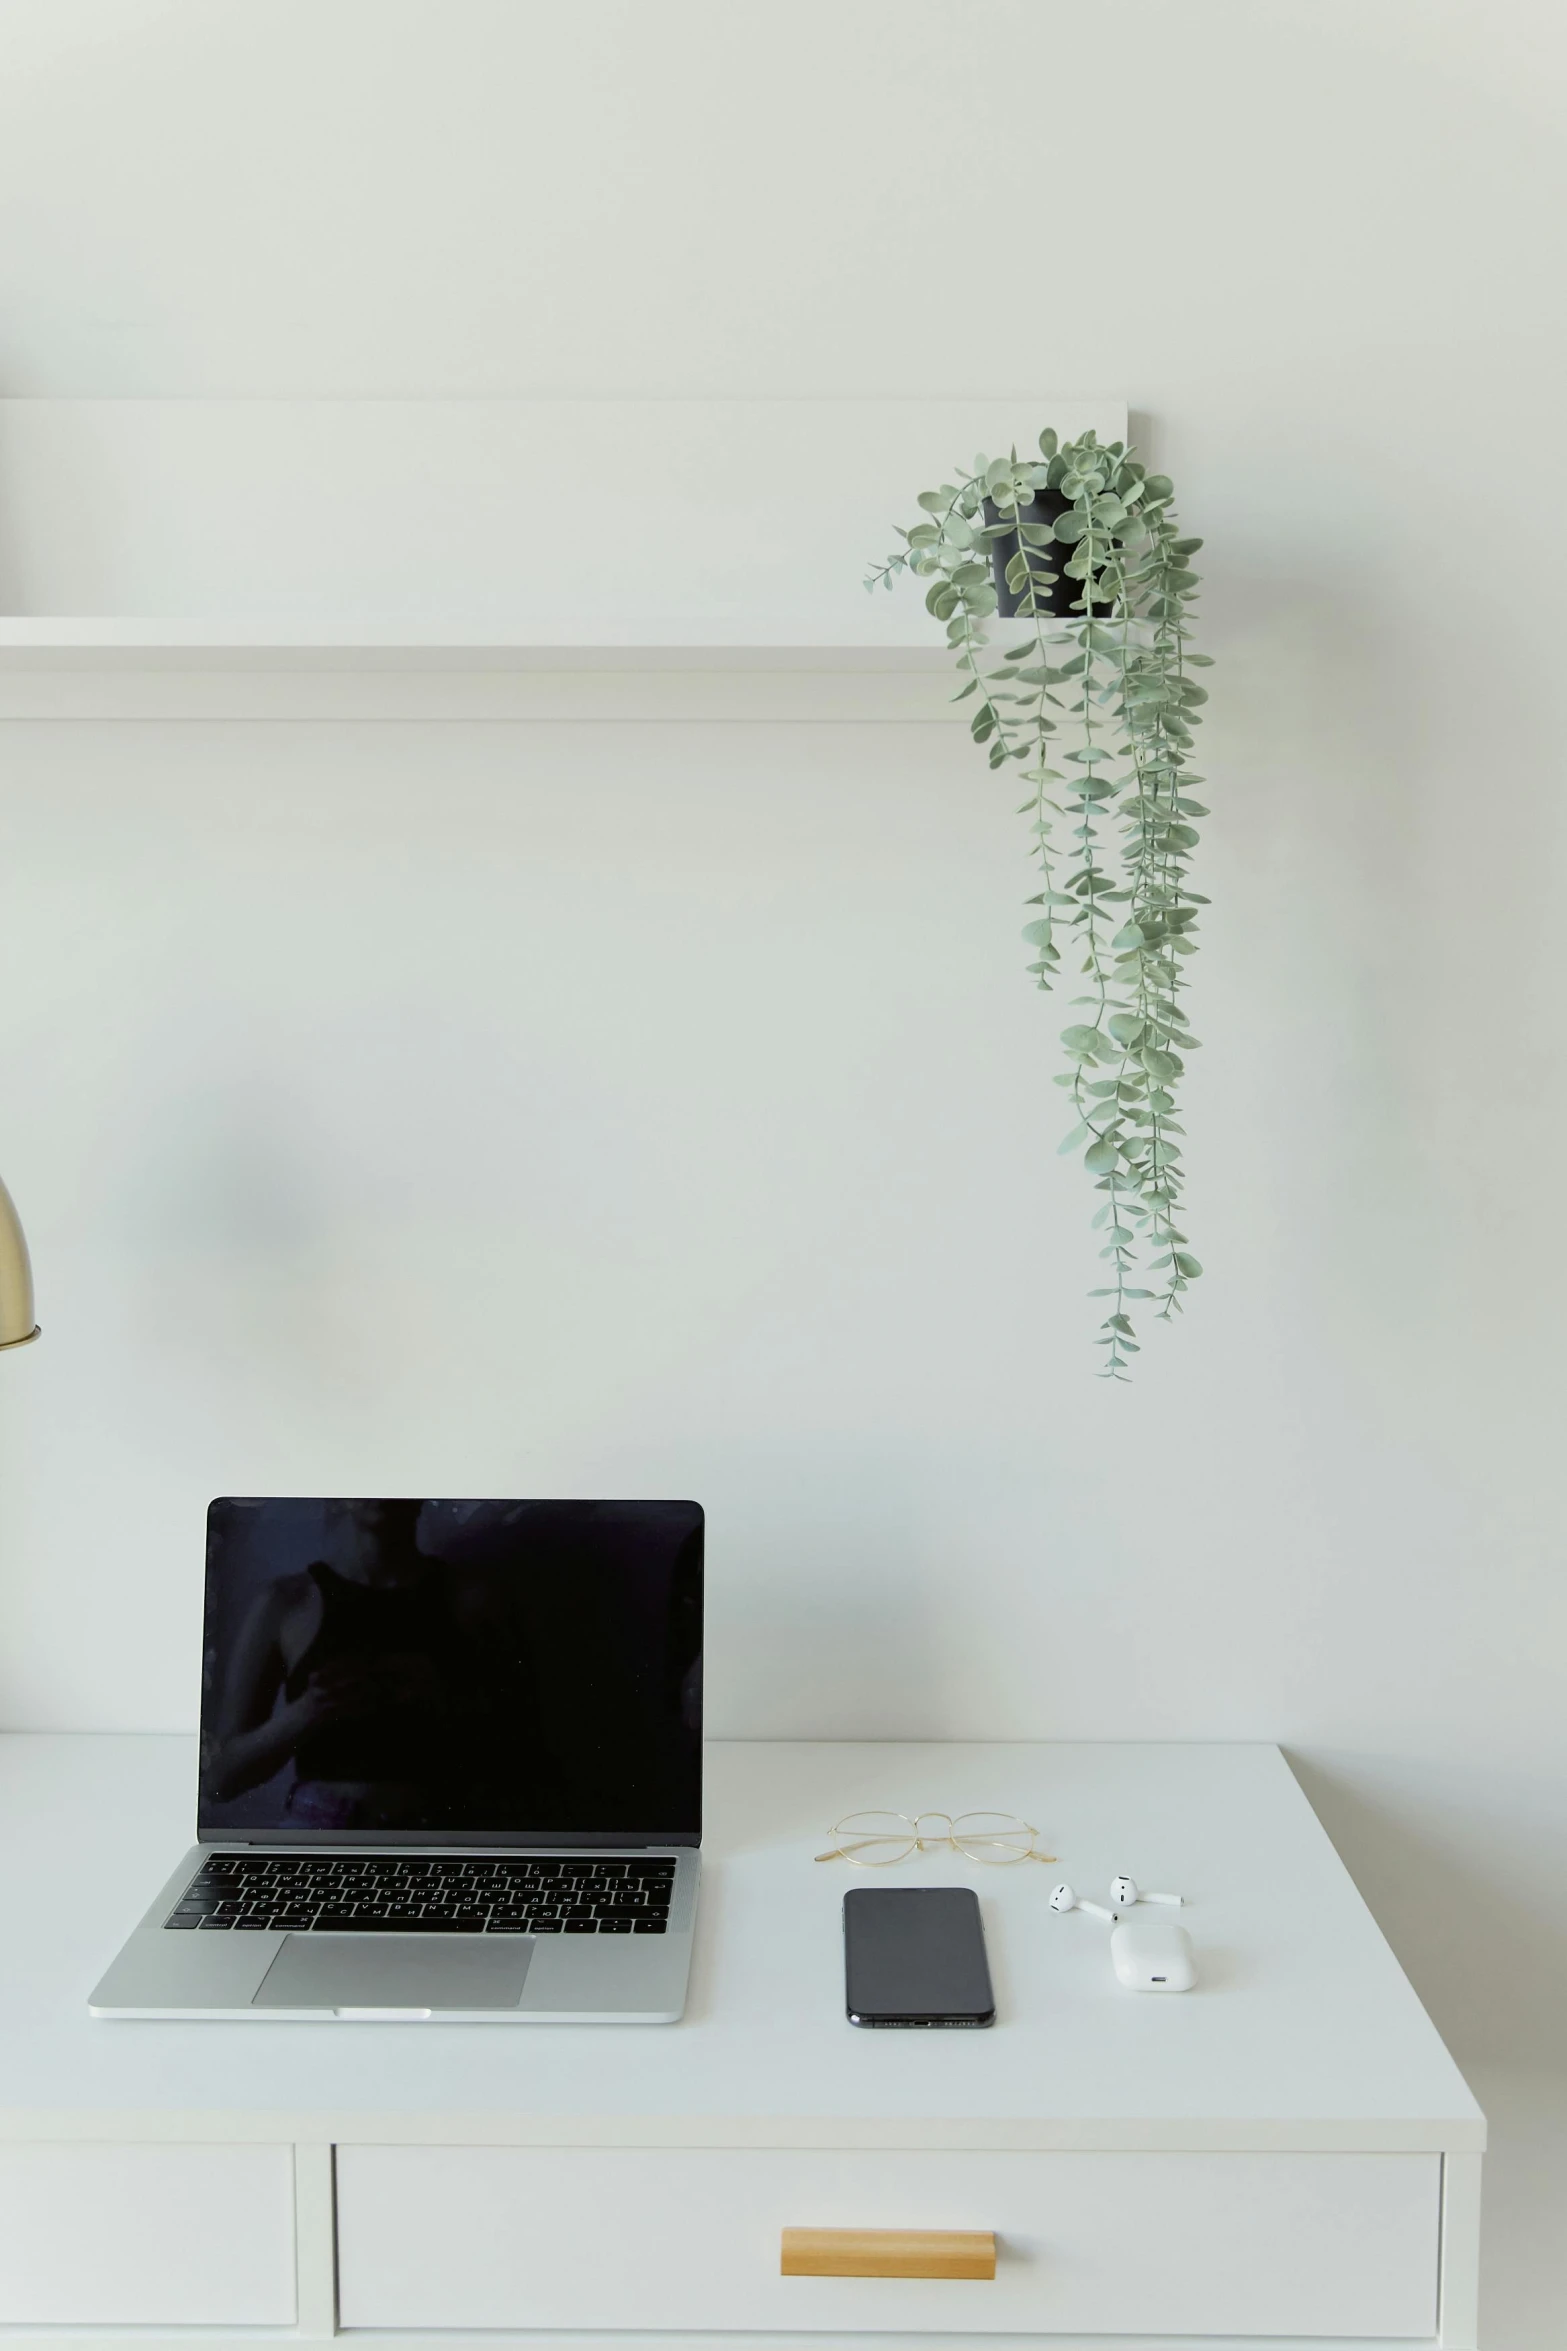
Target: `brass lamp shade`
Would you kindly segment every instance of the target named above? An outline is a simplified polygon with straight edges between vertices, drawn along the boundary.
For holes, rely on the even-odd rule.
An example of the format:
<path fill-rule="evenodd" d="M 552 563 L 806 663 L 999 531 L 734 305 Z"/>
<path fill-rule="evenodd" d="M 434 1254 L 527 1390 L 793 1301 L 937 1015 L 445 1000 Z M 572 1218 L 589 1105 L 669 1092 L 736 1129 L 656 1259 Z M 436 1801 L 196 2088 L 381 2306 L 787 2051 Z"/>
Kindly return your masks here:
<path fill-rule="evenodd" d="M 4 1183 L 0 1181 L 0 1349 L 26 1344 L 40 1335 L 34 1316 L 34 1301 L 31 1268 L 26 1241 L 16 1210 Z"/>

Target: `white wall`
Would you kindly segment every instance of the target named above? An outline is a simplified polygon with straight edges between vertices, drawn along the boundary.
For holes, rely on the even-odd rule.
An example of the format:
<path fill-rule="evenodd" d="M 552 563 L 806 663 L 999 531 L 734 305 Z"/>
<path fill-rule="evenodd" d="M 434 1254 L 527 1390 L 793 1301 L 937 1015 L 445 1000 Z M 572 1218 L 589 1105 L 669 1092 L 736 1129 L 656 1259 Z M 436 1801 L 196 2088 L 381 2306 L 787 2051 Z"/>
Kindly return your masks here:
<path fill-rule="evenodd" d="M 12 1721 L 176 1724 L 192 1710 L 198 1504 L 223 1486 L 695 1490 L 713 1511 L 715 1718 L 724 1730 L 1281 1737 L 1461 2058 L 1567 2062 L 1567 1748 L 1562 1551 L 1559 910 L 1563 886 L 1558 448 L 1567 32 L 1554 8 L 1407 0 L 1073 7 L 1035 0 L 551 7 L 501 0 L 10 0 L 0 103 L 0 391 L 42 394 L 968 395 L 1043 383 L 1126 388 L 1207 547 L 1214 818 L 1191 1137 L 1193 1242 L 1211 1270 L 1182 1330 L 1155 1334 L 1127 1394 L 1088 1381 L 1082 1179 L 1054 1159 L 1053 1027 L 1016 969 L 1020 844 L 984 766 L 942 725 L 666 725 L 17 728 L 6 744 L 1 1158 L 36 1238 L 46 1343 L 4 1365 L 2 1547 Z"/>

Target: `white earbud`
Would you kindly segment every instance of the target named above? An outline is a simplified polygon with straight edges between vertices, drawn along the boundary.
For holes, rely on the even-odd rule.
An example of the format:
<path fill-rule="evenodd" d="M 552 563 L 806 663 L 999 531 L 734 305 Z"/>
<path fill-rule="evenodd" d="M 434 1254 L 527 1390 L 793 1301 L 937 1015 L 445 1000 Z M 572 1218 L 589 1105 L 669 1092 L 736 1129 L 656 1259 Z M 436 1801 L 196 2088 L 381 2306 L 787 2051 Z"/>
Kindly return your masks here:
<path fill-rule="evenodd" d="M 1111 1899 L 1118 1909 L 1141 1903 L 1159 1904 L 1178 1907 L 1183 1905 L 1182 1895 L 1140 1889 L 1134 1879 L 1127 1875 L 1118 1875 L 1112 1880 L 1110 1889 Z"/>
<path fill-rule="evenodd" d="M 1113 1925 L 1117 1922 L 1117 1914 L 1090 1900 L 1078 1896 L 1069 1884 L 1061 1882 L 1054 1887 L 1049 1898 L 1050 1908 L 1062 1914 L 1077 1908 Z"/>

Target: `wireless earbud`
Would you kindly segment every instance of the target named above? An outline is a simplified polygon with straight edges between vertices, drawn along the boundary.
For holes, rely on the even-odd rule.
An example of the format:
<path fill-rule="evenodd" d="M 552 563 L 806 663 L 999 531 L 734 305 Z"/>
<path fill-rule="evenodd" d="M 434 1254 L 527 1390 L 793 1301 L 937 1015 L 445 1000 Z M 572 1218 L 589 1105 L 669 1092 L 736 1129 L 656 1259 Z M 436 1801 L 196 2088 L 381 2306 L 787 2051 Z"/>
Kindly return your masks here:
<path fill-rule="evenodd" d="M 1116 1924 L 1116 1913 L 1090 1900 L 1078 1896 L 1069 1884 L 1061 1882 L 1054 1887 L 1049 1898 L 1049 1906 L 1061 1914 L 1077 1908 L 1097 1917 L 1112 1925 Z"/>
<path fill-rule="evenodd" d="M 1183 1905 L 1182 1895 L 1140 1889 L 1134 1879 L 1127 1875 L 1118 1875 L 1112 1880 L 1110 1889 L 1111 1901 L 1119 1910 L 1142 1902 L 1179 1907 Z"/>

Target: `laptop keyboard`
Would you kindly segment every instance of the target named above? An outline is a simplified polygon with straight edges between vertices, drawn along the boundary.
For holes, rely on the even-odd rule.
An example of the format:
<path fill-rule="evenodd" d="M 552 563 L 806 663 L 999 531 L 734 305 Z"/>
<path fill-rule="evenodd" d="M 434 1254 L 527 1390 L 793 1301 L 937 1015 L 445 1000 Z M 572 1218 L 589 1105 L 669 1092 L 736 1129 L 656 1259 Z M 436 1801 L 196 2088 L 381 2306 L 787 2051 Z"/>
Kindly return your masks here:
<path fill-rule="evenodd" d="M 574 1934 L 660 1934 L 666 1931 L 676 1864 L 666 1859 L 515 1858 L 435 1859 L 214 1853 L 208 1857 L 165 1923 L 166 1928 L 201 1931 L 376 1932 L 519 1935 Z"/>

